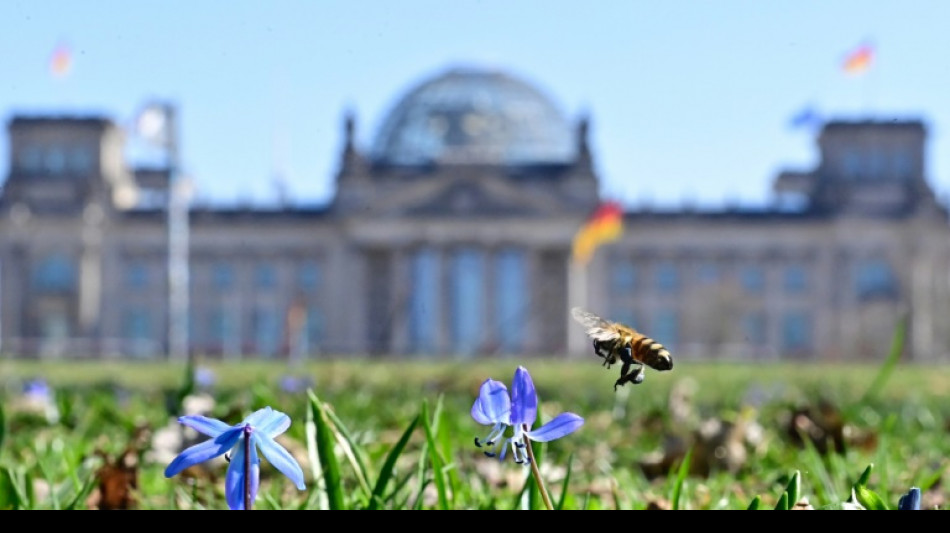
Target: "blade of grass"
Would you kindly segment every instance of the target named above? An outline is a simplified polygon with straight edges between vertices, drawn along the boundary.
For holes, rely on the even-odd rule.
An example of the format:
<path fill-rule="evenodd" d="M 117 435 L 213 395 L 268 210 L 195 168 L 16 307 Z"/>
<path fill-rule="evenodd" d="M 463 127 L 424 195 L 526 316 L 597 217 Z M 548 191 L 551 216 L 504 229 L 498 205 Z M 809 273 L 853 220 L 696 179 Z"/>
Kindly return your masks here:
<path fill-rule="evenodd" d="M 311 474 L 315 488 L 312 492 L 311 498 L 319 510 L 326 510 L 329 506 L 326 493 L 325 481 L 323 475 L 323 471 L 318 454 L 317 433 L 313 409 L 307 409 L 305 429 L 307 440 L 307 448 L 308 458 L 311 468 Z"/>
<path fill-rule="evenodd" d="M 0 404 L 0 455 L 2 455 L 3 445 L 5 434 L 6 429 L 4 412 L 2 404 Z"/>
<path fill-rule="evenodd" d="M 855 488 L 855 492 L 858 502 L 868 510 L 889 510 L 883 499 L 877 494 L 869 489 L 864 485 L 857 485 Z"/>
<path fill-rule="evenodd" d="M 855 407 L 866 405 L 867 402 L 879 394 L 888 380 L 894 369 L 903 351 L 906 327 L 906 317 L 901 317 L 895 327 L 889 354 L 883 363 L 880 369 L 870 385 Z"/>
<path fill-rule="evenodd" d="M 871 476 L 874 465 L 874 463 L 870 463 L 866 468 L 862 474 L 859 479 L 855 484 L 857 486 L 866 486 Z"/>
<path fill-rule="evenodd" d="M 759 496 L 756 496 L 750 503 L 748 507 L 747 506 L 747 510 L 759 510 L 760 504 L 761 504 L 761 500 Z"/>
<path fill-rule="evenodd" d="M 774 510 L 789 510 L 789 500 L 787 492 L 783 492 Z"/>
<path fill-rule="evenodd" d="M 430 458 L 432 469 L 434 482 L 436 486 L 438 497 L 438 505 L 440 510 L 448 510 L 449 506 L 446 491 L 445 475 L 443 469 L 443 461 L 439 453 L 433 427 L 433 423 L 429 421 L 428 411 L 428 402 L 424 399 L 422 407 L 422 416 L 426 437 L 428 453 Z"/>
<path fill-rule="evenodd" d="M 555 510 L 563 510 L 567 497 L 570 480 L 572 472 L 573 457 L 574 457 L 573 453 L 568 457 L 567 466 L 565 477 L 562 483 L 562 488 L 560 496 L 555 506 Z"/>
<path fill-rule="evenodd" d="M 943 474 L 942 470 L 938 470 L 932 474 L 928 477 L 924 478 L 924 480 L 918 485 L 922 492 L 926 492 L 938 482 L 942 479 Z"/>
<path fill-rule="evenodd" d="M 402 501 L 396 502 L 395 497 L 406 487 L 414 476 L 414 472 L 408 472 L 401 480 L 397 481 L 394 487 L 387 497 L 383 499 L 383 502 L 390 501 L 395 502 L 394 509 L 403 509 L 408 508 L 408 502 L 411 495 L 407 493 Z"/>
<path fill-rule="evenodd" d="M 789 508 L 795 505 L 800 499 L 801 473 L 797 469 L 793 474 L 786 488 L 786 493 L 788 494 Z"/>
<path fill-rule="evenodd" d="M 48 493 L 50 504 L 53 510 L 60 510 L 61 506 L 58 491 L 52 481 L 55 477 L 49 468 L 46 460 L 38 458 L 36 464 L 42 475 L 42 478 L 50 482 L 50 489 Z"/>
<path fill-rule="evenodd" d="M 419 488 L 416 499 L 414 503 L 414 510 L 422 510 L 424 503 L 424 494 L 425 490 L 432 481 L 427 479 Z"/>
<path fill-rule="evenodd" d="M 341 510 L 345 508 L 339 464 L 334 452 L 334 446 L 335 438 L 329 426 L 323 405 L 312 390 L 308 391 L 316 432 L 317 450 L 324 476 L 325 485 L 328 501 L 328 509 L 333 510 Z"/>
<path fill-rule="evenodd" d="M 384 492 L 389 481 L 392 476 L 396 461 L 405 448 L 421 417 L 417 415 L 406 429 L 397 443 L 390 451 L 381 469 L 374 489 L 373 490 L 369 507 L 370 510 L 378 509 Z"/>
<path fill-rule="evenodd" d="M 86 481 L 64 508 L 64 510 L 75 510 L 79 509 L 81 504 L 84 504 L 89 494 L 95 486 L 98 480 L 98 479 L 94 472 L 87 477 Z"/>
<path fill-rule="evenodd" d="M 820 501 L 831 499 L 835 503 L 841 502 L 838 496 L 837 489 L 828 468 L 811 440 L 803 431 L 798 431 L 806 451 L 807 463 L 809 473 L 817 477 L 820 483 L 814 484 L 816 495 Z"/>
<path fill-rule="evenodd" d="M 368 480 L 369 478 L 368 473 L 360 446 L 356 442 L 349 430 L 336 414 L 332 406 L 325 405 L 325 411 L 330 422 L 335 435 L 354 471 L 357 477 L 357 480 L 368 499 L 371 493 Z"/>
<path fill-rule="evenodd" d="M 688 474 L 691 461 L 692 449 L 690 447 L 680 465 L 676 480 L 671 497 L 671 502 L 672 510 L 679 510 L 680 501 L 683 485 Z"/>
<path fill-rule="evenodd" d="M 433 430 L 441 446 L 441 456 L 444 458 L 452 457 L 453 441 L 451 437 L 451 433 L 446 429 L 447 421 L 441 416 L 444 408 L 444 394 L 439 394 L 433 413 Z M 447 475 L 447 479 L 451 489 L 449 493 L 453 499 L 459 492 L 461 484 L 458 475 L 458 471 L 454 464 L 446 462 L 443 468 Z"/>

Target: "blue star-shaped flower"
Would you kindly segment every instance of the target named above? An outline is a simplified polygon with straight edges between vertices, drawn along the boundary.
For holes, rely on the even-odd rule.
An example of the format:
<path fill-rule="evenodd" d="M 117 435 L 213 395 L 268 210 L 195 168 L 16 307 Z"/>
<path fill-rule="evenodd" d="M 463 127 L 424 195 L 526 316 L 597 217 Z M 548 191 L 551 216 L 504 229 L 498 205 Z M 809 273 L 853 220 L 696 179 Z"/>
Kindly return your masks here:
<path fill-rule="evenodd" d="M 245 479 L 249 475 L 250 501 L 255 502 L 259 484 L 260 462 L 257 452 L 258 447 L 267 460 L 294 483 L 300 491 L 305 489 L 302 469 L 289 452 L 275 442 L 274 438 L 287 430 L 292 422 L 287 414 L 266 407 L 251 414 L 238 424 L 232 427 L 221 421 L 201 416 L 182 416 L 177 420 L 181 423 L 213 438 L 212 439 L 187 448 L 172 461 L 165 470 L 165 477 L 171 477 L 189 467 L 214 458 L 230 451 L 229 465 L 225 480 L 227 504 L 231 510 L 245 509 Z M 245 453 L 246 441 L 250 439 L 250 458 L 248 462 Z"/>
<path fill-rule="evenodd" d="M 537 395 L 531 376 L 523 366 L 519 366 L 514 373 L 511 396 L 503 383 L 490 379 L 486 380 L 481 386 L 479 394 L 471 410 L 472 417 L 481 425 L 491 425 L 492 429 L 483 443 L 492 449 L 484 453 L 493 458 L 500 451 L 500 459 L 504 459 L 507 447 L 506 442 L 511 444 L 513 456 L 516 463 L 527 463 L 528 457 L 525 450 L 524 437 L 537 442 L 548 442 L 565 436 L 575 431 L 583 425 L 584 419 L 576 414 L 568 412 L 559 414 L 547 423 L 536 430 L 530 430 L 537 417 Z M 505 440 L 500 440 L 508 426 L 513 427 L 513 435 Z M 475 446 L 482 447 L 481 439 L 475 438 Z"/>

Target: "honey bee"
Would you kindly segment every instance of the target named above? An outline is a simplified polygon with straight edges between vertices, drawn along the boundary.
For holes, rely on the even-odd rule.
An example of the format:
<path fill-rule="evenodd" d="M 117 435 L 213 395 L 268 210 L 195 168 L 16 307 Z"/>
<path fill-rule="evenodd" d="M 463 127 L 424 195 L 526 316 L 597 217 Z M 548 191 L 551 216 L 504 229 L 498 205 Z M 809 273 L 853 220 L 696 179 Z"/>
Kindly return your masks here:
<path fill-rule="evenodd" d="M 640 333 L 633 328 L 616 322 L 610 322 L 580 307 L 574 307 L 571 311 L 573 318 L 585 327 L 587 335 L 592 338 L 595 354 L 603 358 L 603 366 L 609 368 L 619 360 L 622 364 L 620 378 L 615 382 L 614 389 L 628 382 L 639 384 L 644 380 L 643 369 L 644 365 L 660 371 L 672 370 L 673 364 L 672 356 L 663 345 Z M 631 366 L 636 366 L 631 373 Z"/>

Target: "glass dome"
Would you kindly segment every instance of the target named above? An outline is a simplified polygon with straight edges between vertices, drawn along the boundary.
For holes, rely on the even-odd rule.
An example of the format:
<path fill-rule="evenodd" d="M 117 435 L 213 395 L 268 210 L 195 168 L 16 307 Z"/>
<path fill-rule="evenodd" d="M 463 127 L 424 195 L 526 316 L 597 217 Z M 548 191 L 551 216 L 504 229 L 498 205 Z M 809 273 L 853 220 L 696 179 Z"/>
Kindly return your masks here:
<path fill-rule="evenodd" d="M 473 69 L 452 69 L 416 87 L 400 100 L 386 118 L 377 134 L 372 153 L 374 160 L 395 165 L 422 165 L 430 163 L 530 164 L 539 163 L 567 163 L 574 159 L 575 151 L 571 126 L 553 103 L 535 87 L 502 72 Z"/>

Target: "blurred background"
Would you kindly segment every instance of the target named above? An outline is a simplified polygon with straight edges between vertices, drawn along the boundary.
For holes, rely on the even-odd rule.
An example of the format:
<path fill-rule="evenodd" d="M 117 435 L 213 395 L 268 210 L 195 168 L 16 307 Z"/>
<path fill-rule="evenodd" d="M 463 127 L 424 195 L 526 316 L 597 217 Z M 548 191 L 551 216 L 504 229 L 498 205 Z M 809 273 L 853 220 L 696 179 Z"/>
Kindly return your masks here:
<path fill-rule="evenodd" d="M 568 311 L 575 305 L 634 326 L 686 359 L 803 360 L 884 359 L 898 323 L 906 324 L 905 358 L 947 362 L 950 344 L 950 252 L 945 196 L 950 178 L 950 141 L 942 134 L 950 109 L 943 90 L 950 74 L 940 53 L 950 45 L 944 26 L 950 7 L 932 1 L 885 5 L 862 2 L 613 3 L 593 8 L 572 2 L 485 2 L 233 2 L 228 4 L 12 2 L 0 6 L 0 110 L 6 121 L 0 157 L 4 178 L 0 204 L 0 353 L 13 357 L 239 358 L 309 359 L 351 355 L 441 357 L 528 355 L 590 357 L 590 344 Z"/>

